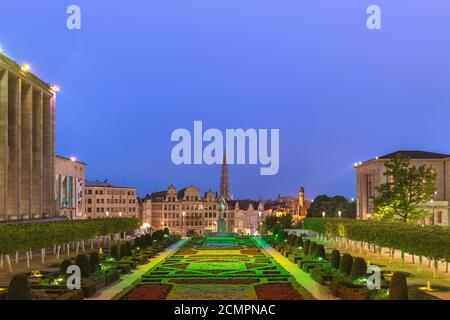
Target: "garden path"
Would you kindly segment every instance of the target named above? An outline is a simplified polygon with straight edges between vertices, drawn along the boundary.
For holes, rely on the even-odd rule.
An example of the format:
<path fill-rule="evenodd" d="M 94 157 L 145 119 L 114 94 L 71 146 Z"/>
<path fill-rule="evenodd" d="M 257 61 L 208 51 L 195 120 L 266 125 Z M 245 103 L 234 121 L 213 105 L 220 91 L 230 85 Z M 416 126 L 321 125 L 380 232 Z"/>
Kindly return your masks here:
<path fill-rule="evenodd" d="M 294 277 L 297 282 L 301 285 L 308 291 L 317 299 L 322 300 L 339 300 L 338 298 L 331 294 L 330 290 L 326 287 L 319 284 L 312 279 L 309 274 L 300 269 L 297 265 L 293 263 L 283 256 L 263 240 L 260 238 L 255 238 L 256 242 L 263 248 L 284 268 Z"/>

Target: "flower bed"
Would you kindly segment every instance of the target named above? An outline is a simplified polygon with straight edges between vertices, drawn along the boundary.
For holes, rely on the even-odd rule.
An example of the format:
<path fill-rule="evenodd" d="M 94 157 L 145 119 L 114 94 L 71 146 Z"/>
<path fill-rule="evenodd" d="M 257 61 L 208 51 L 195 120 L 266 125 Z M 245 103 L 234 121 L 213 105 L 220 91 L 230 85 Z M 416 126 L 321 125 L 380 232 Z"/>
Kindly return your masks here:
<path fill-rule="evenodd" d="M 133 289 L 123 298 L 123 300 L 165 300 L 173 286 L 164 284 L 147 284 L 143 285 L 140 285 Z"/>
<path fill-rule="evenodd" d="M 302 300 L 302 298 L 298 292 L 293 288 L 291 284 L 283 284 L 271 283 L 267 284 L 259 285 L 255 287 L 256 293 L 259 300 Z"/>

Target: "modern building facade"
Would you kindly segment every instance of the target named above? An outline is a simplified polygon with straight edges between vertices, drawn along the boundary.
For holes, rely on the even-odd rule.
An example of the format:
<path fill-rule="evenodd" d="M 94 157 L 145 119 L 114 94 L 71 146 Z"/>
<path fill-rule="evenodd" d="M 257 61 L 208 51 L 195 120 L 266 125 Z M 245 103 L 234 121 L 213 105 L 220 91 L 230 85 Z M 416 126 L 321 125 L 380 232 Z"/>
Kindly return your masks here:
<path fill-rule="evenodd" d="M 60 216 L 65 216 L 71 219 L 83 219 L 85 214 L 84 205 L 84 191 L 86 179 L 86 163 L 78 161 L 74 158 L 67 158 L 59 156 L 56 156 L 55 161 L 55 198 L 56 208 Z"/>
<path fill-rule="evenodd" d="M 19 65 L 0 52 L 0 221 L 10 221 L 26 219 L 40 219 L 53 217 L 57 215 L 53 194 L 54 188 L 55 126 L 56 89 L 32 74 L 28 65 Z"/>
<path fill-rule="evenodd" d="M 450 174 L 450 155 L 420 151 L 398 151 L 370 160 L 355 164 L 356 173 L 357 213 L 357 218 L 362 219 L 370 219 L 374 214 L 372 197 L 376 196 L 376 188 L 382 184 L 387 182 L 388 177 L 384 176 L 385 168 L 384 163 L 394 158 L 398 153 L 409 158 L 412 165 L 418 166 L 423 165 L 430 165 L 436 176 L 436 186 L 437 192 L 434 198 L 428 202 L 420 205 L 425 208 L 430 212 L 430 216 L 422 222 L 423 224 L 440 225 L 449 226 Z"/>
<path fill-rule="evenodd" d="M 116 186 L 112 185 L 109 181 L 105 180 L 106 181 L 86 181 L 84 196 L 85 216 L 87 218 L 123 217 L 139 217 L 139 206 L 137 198 L 137 192 L 136 188 Z"/>

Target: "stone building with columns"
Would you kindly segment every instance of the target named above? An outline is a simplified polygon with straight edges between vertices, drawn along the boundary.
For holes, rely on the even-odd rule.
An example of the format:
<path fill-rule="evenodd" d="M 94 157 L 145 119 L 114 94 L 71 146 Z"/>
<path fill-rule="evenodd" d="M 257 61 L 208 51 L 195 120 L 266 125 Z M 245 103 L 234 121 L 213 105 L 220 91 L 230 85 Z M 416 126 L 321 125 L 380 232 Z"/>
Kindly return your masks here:
<path fill-rule="evenodd" d="M 28 219 L 37 219 L 50 218 L 57 215 L 53 194 L 54 190 L 55 128 L 55 110 L 56 92 L 55 88 L 46 83 L 31 73 L 28 65 L 20 65 L 0 53 L 0 222 Z"/>
<path fill-rule="evenodd" d="M 372 197 L 376 196 L 376 187 L 387 182 L 387 177 L 383 174 L 385 171 L 385 162 L 394 158 L 398 153 L 409 158 L 412 165 L 418 166 L 423 165 L 430 165 L 436 176 L 436 186 L 437 192 L 434 198 L 428 202 L 419 205 L 428 210 L 430 214 L 428 218 L 420 222 L 423 224 L 449 226 L 450 176 L 450 155 L 444 154 L 420 151 L 398 151 L 363 162 L 355 163 L 356 175 L 356 184 L 357 218 L 362 219 L 370 219 L 373 215 L 373 204 Z"/>

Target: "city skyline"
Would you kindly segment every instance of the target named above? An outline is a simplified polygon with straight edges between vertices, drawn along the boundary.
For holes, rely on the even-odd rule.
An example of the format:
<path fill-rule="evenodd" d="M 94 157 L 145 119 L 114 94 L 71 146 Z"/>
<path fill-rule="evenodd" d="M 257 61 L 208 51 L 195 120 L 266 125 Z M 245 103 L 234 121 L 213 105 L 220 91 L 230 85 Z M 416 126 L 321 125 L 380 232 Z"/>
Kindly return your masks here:
<path fill-rule="evenodd" d="M 203 190 L 219 190 L 220 166 L 174 166 L 170 160 L 170 135 L 173 130 L 190 126 L 196 120 L 202 120 L 208 128 L 280 128 L 280 171 L 274 177 L 260 177 L 257 166 L 229 166 L 232 194 L 239 198 L 274 198 L 279 194 L 296 194 L 300 186 L 305 186 L 307 196 L 312 198 L 320 194 L 355 196 L 355 172 L 352 164 L 398 150 L 420 150 L 444 153 L 450 152 L 446 139 L 449 133 L 445 120 L 449 114 L 448 78 L 450 45 L 443 40 L 450 30 L 450 24 L 444 15 L 450 4 L 437 1 L 427 7 L 417 4 L 396 4 L 380 1 L 383 11 L 383 28 L 375 33 L 366 29 L 366 5 L 354 1 L 344 7 L 331 1 L 318 4 L 299 4 L 291 0 L 276 8 L 252 0 L 235 8 L 227 2 L 177 3 L 176 8 L 162 2 L 145 3 L 137 2 L 124 13 L 122 0 L 114 3 L 79 1 L 83 16 L 82 30 L 69 32 L 66 27 L 66 4 L 43 1 L 32 3 L 4 1 L 2 5 L 0 43 L 6 54 L 18 62 L 28 62 L 38 76 L 61 85 L 57 100 L 57 154 L 76 157 L 87 164 L 87 179 L 105 180 L 136 187 L 140 195 L 165 188 L 170 184 L 186 186 L 192 183 Z M 49 40 L 36 37 L 37 30 Z M 22 22 L 18 26 L 15 17 L 20 15 Z M 259 17 L 249 19 L 256 10 Z M 106 14 L 110 19 L 98 19 Z"/>

